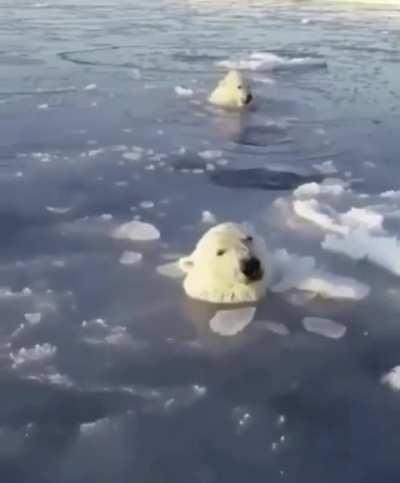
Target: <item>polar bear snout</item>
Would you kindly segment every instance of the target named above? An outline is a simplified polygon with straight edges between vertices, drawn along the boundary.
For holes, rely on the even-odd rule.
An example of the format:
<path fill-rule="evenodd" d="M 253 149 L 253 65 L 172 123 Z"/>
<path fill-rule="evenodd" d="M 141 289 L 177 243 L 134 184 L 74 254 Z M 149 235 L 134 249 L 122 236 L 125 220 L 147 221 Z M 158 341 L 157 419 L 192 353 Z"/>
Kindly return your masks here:
<path fill-rule="evenodd" d="M 248 280 L 253 281 L 257 281 L 262 279 L 263 275 L 263 271 L 261 263 L 259 259 L 255 257 L 252 257 L 247 259 L 241 260 L 240 265 L 241 272 L 245 275 Z"/>
<path fill-rule="evenodd" d="M 250 103 L 252 101 L 253 97 L 251 93 L 248 93 L 247 97 L 245 99 L 245 103 L 246 105 Z"/>

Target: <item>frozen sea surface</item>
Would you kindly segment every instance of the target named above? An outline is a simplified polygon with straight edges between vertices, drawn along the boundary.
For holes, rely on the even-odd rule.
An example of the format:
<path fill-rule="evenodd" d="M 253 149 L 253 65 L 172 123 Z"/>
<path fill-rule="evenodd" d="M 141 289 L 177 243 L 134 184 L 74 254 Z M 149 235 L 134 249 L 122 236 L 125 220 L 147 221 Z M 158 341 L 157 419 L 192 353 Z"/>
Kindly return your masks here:
<path fill-rule="evenodd" d="M 0 483 L 246 483 L 399 483 L 400 396 L 396 371 L 400 364 L 400 168 L 400 4 L 396 1 L 351 1 L 122 0 L 0 0 Z M 176 262 L 216 220 L 250 221 L 268 244 L 279 290 L 271 291 L 259 306 L 234 308 L 221 322 L 224 307 L 212 307 L 184 298 Z M 254 91 L 255 105 L 244 114 L 222 112 L 206 104 L 207 95 L 228 68 L 244 68 Z"/>

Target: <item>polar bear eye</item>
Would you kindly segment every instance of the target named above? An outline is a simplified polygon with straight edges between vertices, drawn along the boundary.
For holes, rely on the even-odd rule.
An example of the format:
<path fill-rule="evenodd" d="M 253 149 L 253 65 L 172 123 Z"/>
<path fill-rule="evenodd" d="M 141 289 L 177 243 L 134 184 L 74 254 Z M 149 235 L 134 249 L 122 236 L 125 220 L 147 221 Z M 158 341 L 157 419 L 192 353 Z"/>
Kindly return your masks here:
<path fill-rule="evenodd" d="M 244 240 L 245 242 L 249 242 L 249 243 L 253 242 L 253 237 L 251 236 L 247 236 Z"/>
<path fill-rule="evenodd" d="M 237 87 L 238 89 L 242 89 L 242 85 L 238 85 Z"/>
<path fill-rule="evenodd" d="M 221 256 L 225 254 L 226 252 L 226 250 L 221 249 L 217 251 L 217 256 Z"/>

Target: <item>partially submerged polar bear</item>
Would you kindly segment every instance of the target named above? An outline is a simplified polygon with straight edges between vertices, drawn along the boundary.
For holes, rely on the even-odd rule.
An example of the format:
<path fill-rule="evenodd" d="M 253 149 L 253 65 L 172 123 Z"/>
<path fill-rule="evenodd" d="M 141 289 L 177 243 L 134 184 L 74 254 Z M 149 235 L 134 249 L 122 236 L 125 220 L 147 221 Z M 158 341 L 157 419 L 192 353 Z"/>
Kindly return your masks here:
<path fill-rule="evenodd" d="M 223 108 L 230 109 L 240 109 L 249 104 L 253 98 L 248 84 L 241 73 L 236 70 L 231 70 L 219 83 L 215 89 L 211 94 L 209 98 L 209 102 Z"/>
<path fill-rule="evenodd" d="M 185 272 L 184 289 L 187 295 L 192 298 L 213 303 L 235 303 L 254 302 L 260 300 L 265 294 L 267 287 L 267 251 L 264 241 L 248 226 L 235 223 L 222 223 L 212 228 L 204 234 L 197 244 L 192 254 L 179 260 L 179 266 Z"/>

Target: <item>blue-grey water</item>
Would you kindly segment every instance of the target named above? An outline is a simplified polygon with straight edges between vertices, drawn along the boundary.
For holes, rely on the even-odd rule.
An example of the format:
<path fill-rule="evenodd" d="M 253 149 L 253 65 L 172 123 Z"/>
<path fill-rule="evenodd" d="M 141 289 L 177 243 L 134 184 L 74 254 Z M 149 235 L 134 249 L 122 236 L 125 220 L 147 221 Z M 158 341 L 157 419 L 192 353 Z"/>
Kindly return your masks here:
<path fill-rule="evenodd" d="M 372 207 L 384 217 L 382 232 L 388 237 L 399 237 L 400 185 L 400 7 L 397 2 L 356 3 L 327 1 L 129 0 L 0 0 L 0 483 L 245 483 L 399 483 L 400 395 L 380 378 L 400 363 L 400 284 L 394 268 L 399 252 L 382 249 L 379 257 L 389 257 L 389 266 L 323 250 L 324 228 L 295 215 L 291 206 L 295 187 L 330 176 L 347 183 L 343 196 L 324 198 L 323 203 L 340 213 Z M 264 236 L 271 250 L 283 248 L 300 256 L 313 256 L 319 268 L 363 282 L 370 287 L 369 296 L 360 301 L 302 297 L 302 293 L 269 294 L 257 308 L 255 320 L 235 338 L 211 333 L 207 323 L 216 308 L 186 300 L 179 280 L 159 275 L 157 267 L 192 249 L 196 240 L 210 226 L 202 221 L 202 211 L 210 211 L 217 220 L 249 221 Z M 256 104 L 243 114 L 222 112 L 207 105 L 207 96 L 231 63 L 243 68 L 252 86 Z M 162 236 L 158 241 L 134 242 L 111 237 L 117 227 L 135 217 L 156 226 Z M 306 331 L 301 320 L 306 316 L 323 316 L 345 325 L 347 332 L 337 340 Z M 125 249 L 143 255 L 135 265 L 119 263 Z M 284 324 L 285 331 L 270 331 L 267 320 Z"/>

